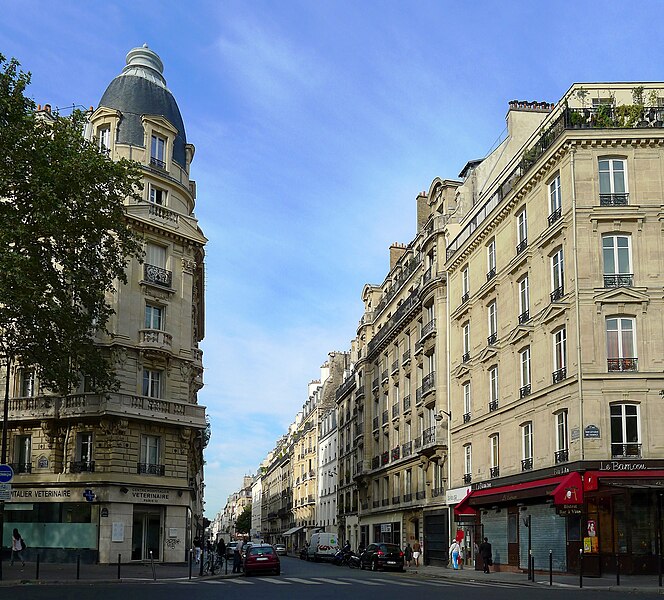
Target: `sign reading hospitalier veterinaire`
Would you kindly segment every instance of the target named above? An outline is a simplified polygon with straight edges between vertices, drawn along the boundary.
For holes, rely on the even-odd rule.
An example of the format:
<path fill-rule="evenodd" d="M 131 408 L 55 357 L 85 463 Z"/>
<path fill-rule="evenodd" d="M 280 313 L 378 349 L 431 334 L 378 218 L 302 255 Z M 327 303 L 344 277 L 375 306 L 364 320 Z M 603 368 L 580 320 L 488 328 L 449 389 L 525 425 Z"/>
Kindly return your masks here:
<path fill-rule="evenodd" d="M 62 500 L 69 500 L 73 498 L 72 489 L 68 488 L 44 488 L 20 489 L 12 489 L 12 501 L 23 501 L 27 500 L 31 501 L 40 500 L 53 500 L 57 501 Z"/>
<path fill-rule="evenodd" d="M 129 495 L 133 502 L 149 503 L 153 504 L 166 503 L 170 502 L 170 494 L 171 490 L 162 488 L 130 488 Z"/>

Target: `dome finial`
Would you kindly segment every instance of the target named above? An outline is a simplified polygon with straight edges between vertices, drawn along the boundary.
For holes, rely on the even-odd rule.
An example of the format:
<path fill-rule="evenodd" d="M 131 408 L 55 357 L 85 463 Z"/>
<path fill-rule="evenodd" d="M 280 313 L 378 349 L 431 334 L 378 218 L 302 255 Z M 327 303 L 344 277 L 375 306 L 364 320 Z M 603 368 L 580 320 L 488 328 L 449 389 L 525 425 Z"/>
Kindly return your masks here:
<path fill-rule="evenodd" d="M 144 48 L 148 48 L 148 46 L 147 42 L 145 43 L 144 43 L 142 47 Z"/>

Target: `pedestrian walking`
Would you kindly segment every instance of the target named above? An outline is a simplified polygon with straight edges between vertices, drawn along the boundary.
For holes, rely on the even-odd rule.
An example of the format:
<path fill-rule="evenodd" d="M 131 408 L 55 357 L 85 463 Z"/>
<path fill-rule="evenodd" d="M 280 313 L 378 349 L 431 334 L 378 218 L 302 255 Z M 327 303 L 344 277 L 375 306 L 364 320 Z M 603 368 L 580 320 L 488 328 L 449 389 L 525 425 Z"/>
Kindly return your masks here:
<path fill-rule="evenodd" d="M 412 562 L 413 555 L 413 551 L 411 545 L 410 547 L 410 543 L 407 543 L 404 549 L 404 559 L 406 563 L 407 566 L 410 567 Z"/>
<path fill-rule="evenodd" d="M 198 564 L 200 563 L 201 555 L 201 542 L 200 537 L 196 536 L 193 541 L 194 550 L 195 554 L 195 563 Z"/>
<path fill-rule="evenodd" d="M 415 567 L 419 567 L 419 561 L 421 553 L 421 546 L 419 540 L 415 540 L 415 541 L 412 547 L 413 554 L 413 558 Z"/>
<path fill-rule="evenodd" d="M 492 547 L 486 536 L 483 541 L 479 547 L 479 553 L 483 561 L 483 569 L 484 573 L 489 573 L 490 571 L 489 567 L 493 564 L 492 559 Z"/>
<path fill-rule="evenodd" d="M 226 558 L 226 546 L 225 542 L 223 538 L 220 538 L 217 544 L 217 553 L 219 557 L 220 563 Z"/>
<path fill-rule="evenodd" d="M 234 549 L 233 564 L 233 573 L 240 573 L 242 569 L 242 563 L 241 559 L 242 555 L 243 540 L 241 538 Z"/>
<path fill-rule="evenodd" d="M 23 568 L 25 564 L 23 557 L 23 552 L 26 546 L 24 541 L 17 528 L 14 528 L 13 530 L 11 542 L 11 556 L 10 565 L 13 566 L 16 557 L 21 562 Z"/>
<path fill-rule="evenodd" d="M 454 539 L 451 544 L 449 548 L 450 563 L 451 563 L 454 570 L 458 570 L 459 568 L 460 545 L 456 539 Z"/>

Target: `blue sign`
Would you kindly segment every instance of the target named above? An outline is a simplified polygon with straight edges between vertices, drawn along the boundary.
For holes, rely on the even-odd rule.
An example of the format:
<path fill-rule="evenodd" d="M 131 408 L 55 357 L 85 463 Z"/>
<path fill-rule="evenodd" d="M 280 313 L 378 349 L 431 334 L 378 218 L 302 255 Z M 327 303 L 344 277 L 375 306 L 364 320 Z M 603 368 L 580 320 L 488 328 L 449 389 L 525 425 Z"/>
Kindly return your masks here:
<path fill-rule="evenodd" d="M 6 464 L 0 464 L 0 483 L 9 483 L 12 479 L 14 474 L 13 470 L 11 466 Z"/>
<path fill-rule="evenodd" d="M 86 489 L 83 493 L 84 498 L 89 502 L 92 502 L 95 498 L 95 493 L 91 490 L 90 489 Z"/>

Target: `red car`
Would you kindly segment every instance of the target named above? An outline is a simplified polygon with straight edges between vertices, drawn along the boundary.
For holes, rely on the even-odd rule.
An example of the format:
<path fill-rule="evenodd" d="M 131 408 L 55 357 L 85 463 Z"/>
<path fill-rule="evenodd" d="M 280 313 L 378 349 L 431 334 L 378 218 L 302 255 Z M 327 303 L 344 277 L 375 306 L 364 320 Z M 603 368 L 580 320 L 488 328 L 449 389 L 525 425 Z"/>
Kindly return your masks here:
<path fill-rule="evenodd" d="M 255 573 L 264 573 L 271 572 L 276 575 L 280 575 L 280 559 L 274 547 L 269 544 L 252 544 L 248 550 L 244 560 L 244 574 L 248 576 Z"/>

